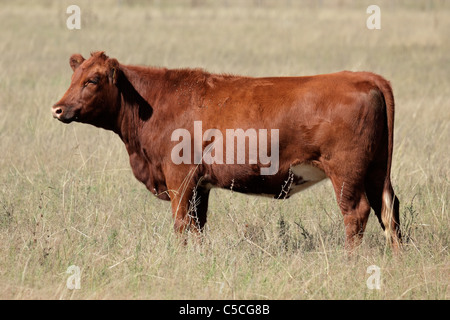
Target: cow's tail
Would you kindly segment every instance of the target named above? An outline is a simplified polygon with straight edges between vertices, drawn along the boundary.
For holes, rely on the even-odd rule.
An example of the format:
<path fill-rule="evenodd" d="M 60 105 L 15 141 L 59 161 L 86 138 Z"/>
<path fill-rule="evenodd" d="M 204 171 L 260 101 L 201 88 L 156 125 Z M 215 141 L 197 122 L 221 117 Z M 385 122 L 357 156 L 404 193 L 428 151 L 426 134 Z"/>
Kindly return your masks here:
<path fill-rule="evenodd" d="M 377 84 L 383 95 L 384 99 L 386 112 L 388 145 L 387 144 L 388 149 L 386 171 L 382 195 L 381 219 L 385 229 L 386 240 L 396 249 L 401 245 L 401 238 L 399 214 L 399 201 L 394 192 L 391 182 L 391 168 L 393 151 L 394 133 L 394 126 L 395 104 L 392 89 L 390 83 L 381 77 L 377 79 Z"/>

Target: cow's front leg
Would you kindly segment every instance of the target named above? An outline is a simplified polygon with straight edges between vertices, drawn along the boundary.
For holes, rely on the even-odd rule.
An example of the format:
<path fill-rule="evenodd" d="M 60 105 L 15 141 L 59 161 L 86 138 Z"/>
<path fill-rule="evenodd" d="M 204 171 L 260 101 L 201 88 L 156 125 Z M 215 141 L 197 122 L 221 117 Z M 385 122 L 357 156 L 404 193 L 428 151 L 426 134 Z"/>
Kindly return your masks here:
<path fill-rule="evenodd" d="M 209 189 L 199 185 L 194 179 L 190 180 L 185 179 L 172 187 L 169 187 L 169 192 L 171 200 L 172 212 L 174 220 L 174 229 L 177 234 L 183 234 L 187 231 L 192 232 L 198 235 L 203 231 L 207 218 L 207 213 L 209 194 Z"/>

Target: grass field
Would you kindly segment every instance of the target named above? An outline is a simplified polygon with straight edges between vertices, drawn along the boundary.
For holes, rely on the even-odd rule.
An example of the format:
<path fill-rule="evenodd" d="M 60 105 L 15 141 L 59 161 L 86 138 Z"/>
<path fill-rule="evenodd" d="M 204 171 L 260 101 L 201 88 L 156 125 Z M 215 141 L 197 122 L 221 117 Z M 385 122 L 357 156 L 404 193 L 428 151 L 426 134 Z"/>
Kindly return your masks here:
<path fill-rule="evenodd" d="M 450 4 L 443 1 L 376 1 L 381 9 L 381 30 L 366 29 L 367 8 L 373 1 L 255 1 L 229 1 L 220 2 L 206 1 L 91 1 L 0 1 L 0 299 L 417 299 L 450 299 L 449 145 L 450 141 Z M 386 249 L 383 233 L 374 215 L 370 217 L 363 244 L 351 258 L 344 251 L 344 226 L 330 182 L 325 182 L 284 201 L 242 195 L 225 190 L 212 190 L 207 228 L 203 245 L 180 246 L 173 232 L 170 204 L 154 197 L 133 177 L 125 148 L 119 138 L 112 133 L 82 124 L 65 125 L 51 118 L 50 108 L 68 88 L 72 72 L 67 61 L 72 53 L 87 55 L 97 49 L 124 63 L 174 67 L 202 67 L 212 72 L 262 76 L 310 75 L 345 70 L 365 70 L 379 73 L 391 81 L 396 99 L 395 143 L 392 176 L 393 184 L 401 203 L 401 219 L 405 242 L 404 252 L 396 258 Z M 81 30 L 68 30 L 66 7 L 75 2 L 81 9 Z M 68 290 L 66 269 L 73 264 L 81 269 L 81 290 Z M 366 284 L 370 265 L 380 266 L 382 288 L 370 291 Z"/>

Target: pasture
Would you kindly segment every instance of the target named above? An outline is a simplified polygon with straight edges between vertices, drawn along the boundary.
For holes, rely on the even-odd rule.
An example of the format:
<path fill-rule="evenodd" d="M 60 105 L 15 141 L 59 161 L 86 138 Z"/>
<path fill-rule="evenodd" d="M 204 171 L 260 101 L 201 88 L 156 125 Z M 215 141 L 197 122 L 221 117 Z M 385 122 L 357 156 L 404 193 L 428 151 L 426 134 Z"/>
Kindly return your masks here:
<path fill-rule="evenodd" d="M 0 299 L 450 299 L 450 221 L 449 217 L 450 141 L 450 4 L 444 1 L 376 1 L 381 9 L 381 30 L 369 30 L 366 26 L 368 1 L 207 1 L 0 1 Z M 101 49 L 122 63 L 170 67 L 201 67 L 211 72 L 261 76 L 301 76 L 348 70 L 373 71 L 391 81 L 396 101 L 395 141 L 391 179 L 400 203 L 404 251 L 397 257 L 385 246 L 385 239 L 375 215 L 371 214 L 362 245 L 350 258 L 345 252 L 343 221 L 329 180 L 285 200 L 242 195 L 230 190 L 212 190 L 206 231 L 201 247 L 191 240 L 185 248 L 174 235 L 170 203 L 156 198 L 133 177 L 124 145 L 114 133 L 81 124 L 64 125 L 51 117 L 51 107 L 67 90 L 72 72 L 68 63 L 71 53 L 87 55 Z M 81 30 L 68 30 L 66 8 L 75 2 L 81 9 Z M 381 289 L 369 289 L 367 268 L 373 265 L 380 267 Z M 67 287 L 68 269 L 72 265 L 80 267 L 80 289 L 71 290 Z"/>

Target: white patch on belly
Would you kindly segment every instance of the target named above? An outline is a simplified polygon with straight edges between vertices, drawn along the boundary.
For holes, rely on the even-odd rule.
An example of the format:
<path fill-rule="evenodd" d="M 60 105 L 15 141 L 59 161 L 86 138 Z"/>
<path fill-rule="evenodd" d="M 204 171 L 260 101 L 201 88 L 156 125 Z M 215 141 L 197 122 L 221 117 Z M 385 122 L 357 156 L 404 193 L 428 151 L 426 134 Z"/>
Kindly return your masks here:
<path fill-rule="evenodd" d="M 291 170 L 295 177 L 290 189 L 289 194 L 290 195 L 300 192 L 317 183 L 327 178 L 324 172 L 320 169 L 311 165 L 305 164 L 301 164 L 296 166 L 291 167 Z"/>

